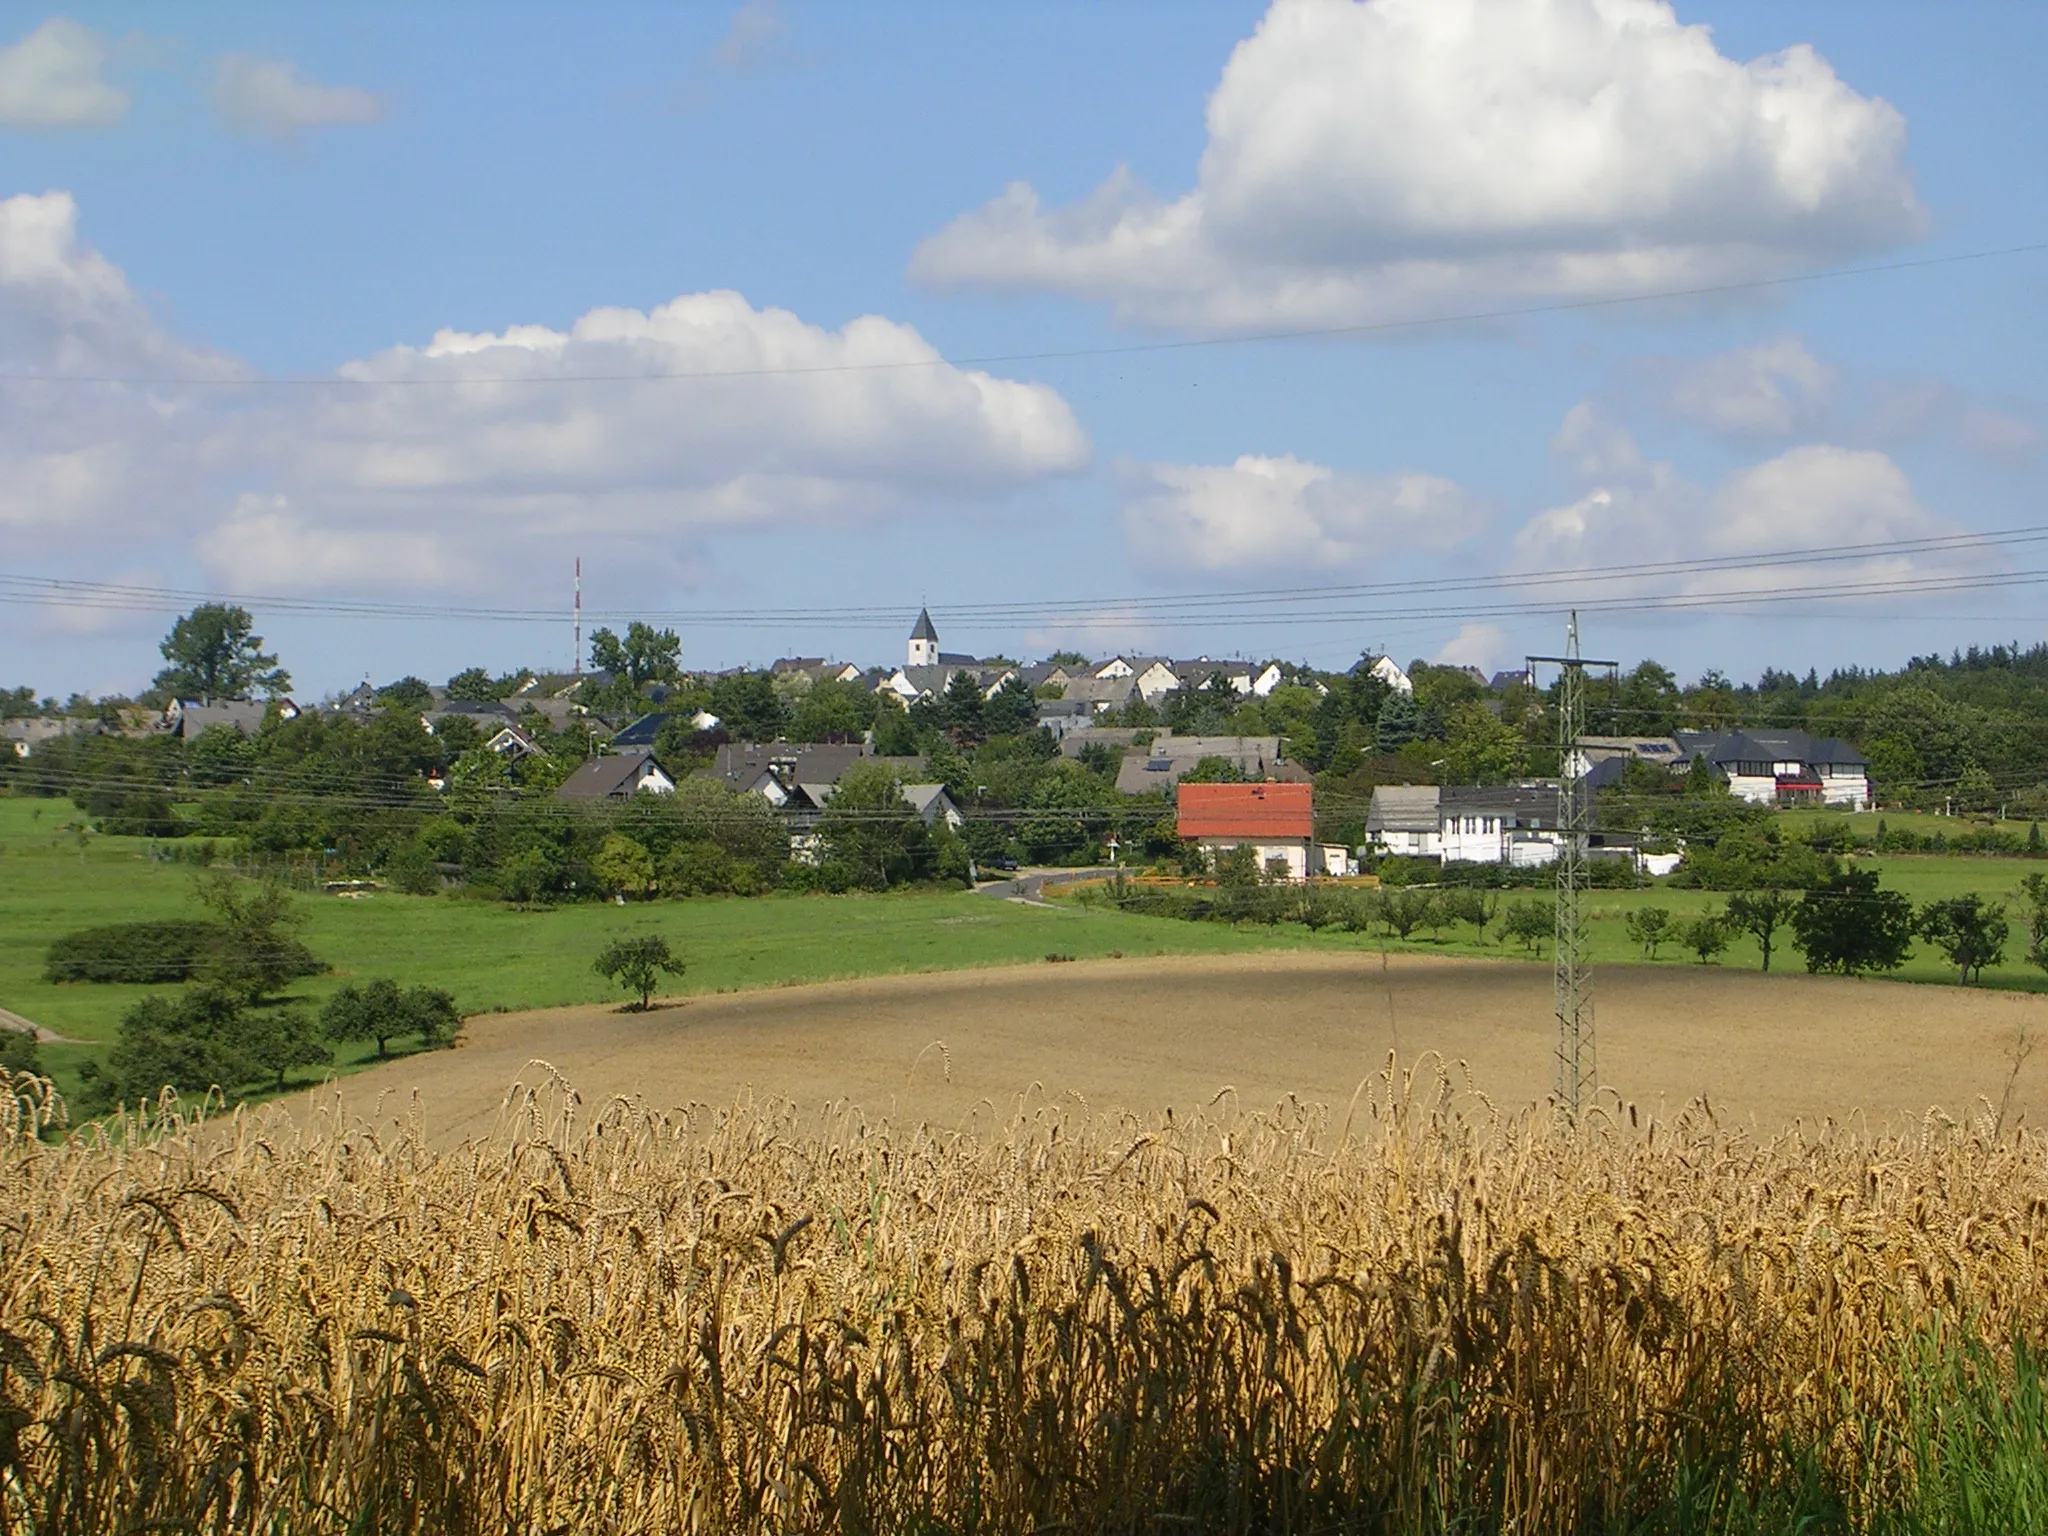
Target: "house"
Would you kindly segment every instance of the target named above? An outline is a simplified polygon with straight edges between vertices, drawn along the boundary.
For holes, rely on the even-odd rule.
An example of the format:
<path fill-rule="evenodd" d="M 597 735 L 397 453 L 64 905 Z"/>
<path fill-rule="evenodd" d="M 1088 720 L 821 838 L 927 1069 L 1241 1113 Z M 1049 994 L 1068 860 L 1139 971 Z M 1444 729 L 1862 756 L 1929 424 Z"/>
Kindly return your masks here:
<path fill-rule="evenodd" d="M 821 806 L 822 798 L 810 794 L 812 788 L 830 788 L 854 766 L 870 762 L 891 768 L 901 778 L 915 778 L 925 770 L 922 757 L 878 757 L 863 743 L 794 743 L 779 741 L 768 743 L 729 743 L 719 746 L 712 765 L 698 776 L 718 779 L 739 790 L 761 794 L 778 808 L 802 809 L 792 795 L 801 787 Z"/>
<path fill-rule="evenodd" d="M 1396 693 L 1412 696 L 1414 690 L 1411 678 L 1390 656 L 1382 655 L 1364 669 L 1369 675 L 1378 679 Z"/>
<path fill-rule="evenodd" d="M 873 691 L 894 693 L 906 706 L 920 700 L 937 698 L 944 693 L 957 674 L 965 672 L 973 675 L 985 699 L 991 696 L 1016 674 L 1013 668 L 1001 667 L 984 667 L 972 658 L 954 656 L 940 663 L 909 665 L 896 669 L 879 683 Z"/>
<path fill-rule="evenodd" d="M 511 762 L 517 762 L 531 756 L 547 757 L 545 750 L 518 724 L 508 724 L 501 727 L 483 741 L 484 747 Z"/>
<path fill-rule="evenodd" d="M 56 739 L 72 736 L 101 734 L 105 727 L 96 719 L 80 719 L 64 717 L 32 717 L 11 719 L 0 723 L 0 742 L 6 743 L 18 758 L 28 758 L 40 747 Z"/>
<path fill-rule="evenodd" d="M 1527 784 L 1507 786 L 1448 787 L 1441 790 L 1438 805 L 1438 850 L 1443 863 L 1486 863 L 1525 867 L 1546 865 L 1555 861 L 1561 839 L 1558 831 L 1559 793 L 1555 784 Z"/>
<path fill-rule="evenodd" d="M 520 712 L 508 704 L 497 701 L 444 700 L 421 715 L 421 724 L 428 734 L 435 734 L 438 725 L 448 718 L 467 718 L 482 732 L 487 735 L 504 726 L 516 724 Z"/>
<path fill-rule="evenodd" d="M 1087 746 L 1096 745 L 1117 749 L 1130 749 L 1141 734 L 1154 741 L 1169 737 L 1171 732 L 1149 729 L 1091 726 L 1068 728 L 1058 739 L 1061 755 L 1076 760 Z"/>
<path fill-rule="evenodd" d="M 1293 881 L 1305 880 L 1311 872 L 1311 852 L 1314 842 L 1313 786 L 1305 783 L 1261 783 L 1253 784 L 1194 784 L 1181 787 L 1177 808 L 1177 828 L 1180 838 L 1194 842 L 1210 860 L 1246 845 L 1254 849 L 1260 868 L 1275 877 Z"/>
<path fill-rule="evenodd" d="M 1084 701 L 1053 700 L 1040 702 L 1037 706 L 1036 717 L 1039 728 L 1048 731 L 1056 741 L 1061 740 L 1071 731 L 1087 730 L 1096 712 L 1093 706 Z"/>
<path fill-rule="evenodd" d="M 295 719 L 300 711 L 289 699 L 271 701 L 237 700 L 210 702 L 174 699 L 166 708 L 163 722 L 183 740 L 191 740 L 213 725 L 226 726 L 250 736 L 260 729 L 274 702 L 281 721 Z"/>
<path fill-rule="evenodd" d="M 643 715 L 622 727 L 609 739 L 609 746 L 614 750 L 652 748 L 663 727 L 673 720 L 685 718 L 660 711 Z M 690 730 L 700 733 L 717 729 L 722 723 L 718 716 L 700 708 L 687 718 Z"/>
<path fill-rule="evenodd" d="M 943 822 L 949 830 L 957 832 L 965 823 L 965 818 L 942 784 L 906 784 L 902 786 L 903 795 L 928 828 Z"/>
<path fill-rule="evenodd" d="M 1526 667 L 1521 669 L 1504 670 L 1494 673 L 1487 685 L 1491 692 L 1504 693 L 1515 687 L 1534 687 L 1533 670 Z"/>
<path fill-rule="evenodd" d="M 1383 785 L 1373 789 L 1366 824 L 1368 843 L 1379 852 L 1408 857 L 1436 858 L 1440 855 L 1439 787 L 1435 786 Z"/>
<path fill-rule="evenodd" d="M 1205 759 L 1222 758 L 1248 779 L 1306 781 L 1308 773 L 1282 758 L 1279 737 L 1185 737 L 1160 732 L 1144 753 L 1130 753 L 1118 767 L 1117 790 L 1128 795 L 1173 788 Z"/>
<path fill-rule="evenodd" d="M 366 718 L 375 712 L 378 706 L 376 689 L 366 680 L 333 702 L 331 713 L 353 716 L 359 719 Z"/>
<path fill-rule="evenodd" d="M 1611 761 L 1618 764 L 1633 759 L 1649 763 L 1667 771 L 1682 771 L 1691 760 L 1674 738 L 1667 736 L 1620 737 L 1600 736 L 1581 736 L 1564 760 L 1564 772 L 1581 779 L 1600 765 Z M 1610 770 L 1613 782 L 1619 782 L 1617 770 Z"/>
<path fill-rule="evenodd" d="M 861 669 L 849 663 L 834 662 L 823 658 L 780 658 L 769 668 L 771 675 L 779 679 L 801 680 L 814 684 L 820 682 L 858 682 L 863 676 Z"/>
<path fill-rule="evenodd" d="M 1099 714 L 1109 709 L 1125 707 L 1138 693 L 1134 677 L 1100 678 L 1082 676 L 1063 683 L 1061 702 L 1087 705 L 1092 714 Z"/>
<path fill-rule="evenodd" d="M 1732 794 L 1755 803 L 1824 805 L 1852 811 L 1868 810 L 1872 803 L 1868 758 L 1844 741 L 1811 735 L 1803 731 L 1742 729 L 1718 733 L 1680 731 L 1673 737 L 1687 763 L 1699 756 L 1726 781 Z"/>
<path fill-rule="evenodd" d="M 676 783 L 650 752 L 633 752 L 624 754 L 591 758 L 582 763 L 556 790 L 557 798 L 570 801 L 624 803 L 639 793 L 672 793 Z"/>

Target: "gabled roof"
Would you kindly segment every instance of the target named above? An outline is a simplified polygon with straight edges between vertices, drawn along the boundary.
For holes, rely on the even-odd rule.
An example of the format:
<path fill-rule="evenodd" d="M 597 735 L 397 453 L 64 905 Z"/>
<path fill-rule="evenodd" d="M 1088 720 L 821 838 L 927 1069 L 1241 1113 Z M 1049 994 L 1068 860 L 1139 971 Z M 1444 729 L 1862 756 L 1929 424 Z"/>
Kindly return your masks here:
<path fill-rule="evenodd" d="M 927 641 L 936 644 L 938 637 L 927 609 L 921 607 L 920 613 L 909 639 Z"/>
<path fill-rule="evenodd" d="M 1259 783 L 1255 784 L 1193 784 L 1180 787 L 1176 825 L 1182 838 L 1217 837 L 1308 839 L 1314 836 L 1313 785 L 1306 784 Z"/>
<path fill-rule="evenodd" d="M 632 795 L 649 766 L 668 777 L 650 752 L 632 752 L 588 759 L 570 774 L 556 790 L 557 797 L 569 799 L 623 799 Z"/>
<path fill-rule="evenodd" d="M 1369 832 L 1435 833 L 1439 828 L 1439 803 L 1442 792 L 1437 786 L 1383 786 L 1373 789 L 1366 825 Z"/>
<path fill-rule="evenodd" d="M 1836 738 L 1814 737 L 1803 731 L 1740 729 L 1721 733 L 1677 732 L 1675 740 L 1690 760 L 1691 755 L 1703 755 L 1710 765 L 1718 767 L 1741 762 L 1772 761 L 1795 761 L 1811 766 L 1868 767 L 1868 758 L 1851 745 Z"/>

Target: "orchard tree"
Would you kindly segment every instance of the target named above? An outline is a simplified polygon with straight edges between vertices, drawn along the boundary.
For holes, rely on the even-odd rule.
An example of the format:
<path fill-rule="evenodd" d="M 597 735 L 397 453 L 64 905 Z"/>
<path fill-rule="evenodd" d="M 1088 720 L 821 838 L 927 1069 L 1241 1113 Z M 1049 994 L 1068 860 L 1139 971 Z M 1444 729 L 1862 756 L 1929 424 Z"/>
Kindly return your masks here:
<path fill-rule="evenodd" d="M 424 1048 L 436 1048 L 451 1040 L 462 1019 L 450 993 L 423 985 L 401 990 L 391 978 L 376 978 L 359 987 L 351 982 L 340 989 L 323 1008 L 320 1021 L 326 1038 L 337 1041 L 374 1040 L 379 1058 L 387 1057 L 389 1040 L 408 1035 L 416 1036 Z"/>
<path fill-rule="evenodd" d="M 1877 872 L 1848 869 L 1807 891 L 1790 911 L 1790 922 L 1796 943 L 1803 952 L 1809 972 L 1855 975 L 1868 971 L 1895 969 L 1909 959 L 1916 923 L 1911 903 L 1901 893 L 1880 889 Z"/>
<path fill-rule="evenodd" d="M 263 638 L 252 633 L 253 621 L 248 611 L 238 606 L 206 602 L 178 620 L 158 648 L 168 665 L 157 674 L 152 687 L 167 697 L 207 700 L 248 697 L 258 692 L 274 698 L 290 688 L 290 674 L 278 665 L 278 656 L 262 652 Z"/>
<path fill-rule="evenodd" d="M 1920 910 L 1917 925 L 1919 934 L 1940 949 L 1958 970 L 1958 984 L 1968 984 L 1974 975 L 1980 981 L 1983 967 L 2001 965 L 2010 928 L 2002 903 L 1990 902 L 1973 892 L 1929 903 Z"/>
<path fill-rule="evenodd" d="M 1661 907 L 1647 906 L 1631 912 L 1624 923 L 1629 939 L 1640 945 L 1646 958 L 1656 960 L 1658 947 L 1674 937 L 1673 915 L 1669 910 Z"/>
<path fill-rule="evenodd" d="M 882 764 L 866 763 L 855 766 L 840 778 L 819 819 L 818 834 L 832 861 L 844 866 L 857 886 L 879 890 L 921 874 L 932 856 L 929 830 L 903 795 L 901 784 L 893 771 Z"/>
<path fill-rule="evenodd" d="M 1756 940 L 1758 949 L 1763 951 L 1763 970 L 1772 969 L 1772 947 L 1780 929 L 1791 918 L 1794 901 L 1783 891 L 1738 891 L 1729 898 L 1726 920 Z"/>
<path fill-rule="evenodd" d="M 638 995 L 637 1011 L 646 1011 L 662 974 L 683 975 L 685 965 L 671 950 L 665 938 L 659 935 L 643 935 L 613 940 L 595 959 L 593 970 Z"/>

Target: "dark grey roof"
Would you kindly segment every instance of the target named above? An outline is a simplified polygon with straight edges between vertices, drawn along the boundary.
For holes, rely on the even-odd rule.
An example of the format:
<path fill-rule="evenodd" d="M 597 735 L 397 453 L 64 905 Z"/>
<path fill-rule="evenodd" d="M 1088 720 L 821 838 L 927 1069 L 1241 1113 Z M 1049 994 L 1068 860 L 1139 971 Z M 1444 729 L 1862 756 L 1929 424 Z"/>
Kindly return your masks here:
<path fill-rule="evenodd" d="M 1366 824 L 1369 834 L 1390 831 L 1412 833 L 1435 833 L 1439 828 L 1439 801 L 1442 791 L 1436 786 L 1405 786 L 1378 786 L 1373 791 Z"/>
<path fill-rule="evenodd" d="M 927 609 L 921 608 L 917 622 L 910 636 L 911 640 L 919 640 L 937 643 L 938 636 Z"/>
<path fill-rule="evenodd" d="M 1850 768 L 1868 767 L 1868 758 L 1848 743 L 1837 738 L 1815 737 L 1803 731 L 1740 729 L 1720 733 L 1678 732 L 1674 736 L 1689 761 L 1693 755 L 1704 756 L 1710 765 L 1718 766 L 1747 761 L 1795 761 L 1814 767 L 1830 766 Z"/>
<path fill-rule="evenodd" d="M 572 799 L 622 799 L 631 795 L 647 764 L 659 765 L 650 752 L 635 752 L 587 759 L 556 790 L 557 797 Z"/>

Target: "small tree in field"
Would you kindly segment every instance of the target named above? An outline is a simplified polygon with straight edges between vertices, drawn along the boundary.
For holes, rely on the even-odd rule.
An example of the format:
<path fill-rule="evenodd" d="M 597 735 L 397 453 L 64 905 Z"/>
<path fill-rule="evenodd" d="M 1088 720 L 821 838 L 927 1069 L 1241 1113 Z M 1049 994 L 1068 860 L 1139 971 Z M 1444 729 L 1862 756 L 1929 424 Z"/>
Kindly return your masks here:
<path fill-rule="evenodd" d="M 662 973 L 681 975 L 685 969 L 684 963 L 673 954 L 665 938 L 656 934 L 613 940 L 594 961 L 595 972 L 638 994 L 637 1011 L 646 1011 Z"/>
<path fill-rule="evenodd" d="M 1532 954 L 1540 952 L 1542 944 L 1554 936 L 1556 920 L 1554 909 L 1533 899 L 1509 903 L 1501 920 L 1501 936 L 1503 941 L 1512 940 L 1519 942 Z"/>
<path fill-rule="evenodd" d="M 1732 894 L 1727 903 L 1724 919 L 1734 928 L 1757 938 L 1762 956 L 1761 970 L 1768 973 L 1777 930 L 1789 920 L 1794 904 L 1793 898 L 1778 888 Z"/>
<path fill-rule="evenodd" d="M 1733 936 L 1730 922 L 1723 913 L 1708 910 L 1679 925 L 1675 933 L 1680 942 L 1695 952 L 1701 964 L 1708 964 L 1728 948 Z"/>
<path fill-rule="evenodd" d="M 1625 922 L 1626 931 L 1631 940 L 1640 945 L 1646 958 L 1654 960 L 1659 946 L 1673 937 L 1673 919 L 1670 910 L 1658 907 L 1642 907 L 1629 914 Z"/>
<path fill-rule="evenodd" d="M 1975 892 L 1928 903 L 1919 914 L 1916 925 L 1919 933 L 1939 948 L 1959 971 L 1959 984 L 1968 984 L 1974 975 L 1979 982 L 1984 965 L 2002 965 L 2009 926 L 2002 903 L 1987 901 Z"/>
<path fill-rule="evenodd" d="M 433 1049 L 448 1043 L 462 1020 L 451 993 L 424 985 L 401 990 L 391 978 L 376 978 L 361 986 L 346 984 L 331 998 L 321 1012 L 321 1028 L 328 1039 L 338 1041 L 374 1040 L 379 1058 L 388 1056 L 388 1041 L 405 1035 L 417 1035 L 423 1048 Z"/>

